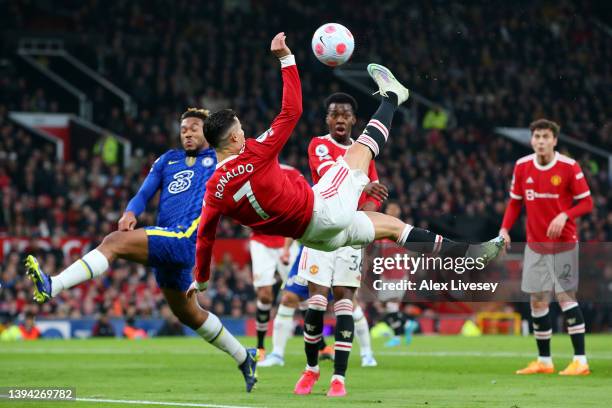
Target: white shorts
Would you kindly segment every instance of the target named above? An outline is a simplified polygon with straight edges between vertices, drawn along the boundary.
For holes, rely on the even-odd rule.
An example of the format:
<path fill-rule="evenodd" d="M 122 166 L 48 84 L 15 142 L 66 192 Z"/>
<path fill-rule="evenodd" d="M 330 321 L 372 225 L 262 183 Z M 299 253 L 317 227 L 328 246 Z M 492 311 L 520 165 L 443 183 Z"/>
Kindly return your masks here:
<path fill-rule="evenodd" d="M 322 251 L 304 247 L 299 263 L 298 276 L 308 281 L 321 286 L 330 287 L 336 286 L 355 287 L 359 287 L 361 282 L 362 253 L 362 249 L 357 249 L 350 247 L 343 247 L 331 252 Z"/>
<path fill-rule="evenodd" d="M 358 200 L 369 179 L 362 170 L 351 170 L 341 156 L 336 162 L 325 174 L 313 188 L 314 198 L 313 216 L 304 234 L 299 240 L 304 246 L 324 251 L 333 251 L 342 247 L 351 245 L 360 247 L 374 241 L 374 226 L 365 213 L 357 210 Z"/>
<path fill-rule="evenodd" d="M 296 259 L 299 248 L 298 244 L 294 241 L 290 248 L 290 257 L 288 266 L 279 261 L 282 254 L 282 248 L 271 248 L 251 239 L 249 243 L 252 263 L 253 281 L 254 287 L 271 286 L 276 283 L 275 273 L 277 270 L 283 282 L 285 281 L 291 266 Z"/>
<path fill-rule="evenodd" d="M 578 287 L 578 280 L 579 276 L 578 269 L 578 243 L 576 247 L 568 251 L 552 254 L 541 254 L 534 251 L 527 244 L 525 248 L 524 254 L 521 290 L 527 293 L 550 292 L 560 293 L 570 291 L 576 291 Z"/>

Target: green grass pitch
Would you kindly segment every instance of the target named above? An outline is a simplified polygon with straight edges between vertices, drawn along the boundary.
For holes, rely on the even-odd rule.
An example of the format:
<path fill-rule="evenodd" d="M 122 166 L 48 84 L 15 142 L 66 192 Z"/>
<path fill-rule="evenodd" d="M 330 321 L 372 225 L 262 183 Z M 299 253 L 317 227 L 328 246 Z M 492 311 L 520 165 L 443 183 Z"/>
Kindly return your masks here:
<path fill-rule="evenodd" d="M 279 407 L 509 407 L 595 407 L 608 406 L 612 393 L 612 336 L 589 335 L 586 340 L 592 375 L 585 377 L 566 378 L 558 375 L 518 376 L 513 373 L 532 359 L 535 351 L 534 339 L 529 337 L 487 336 L 474 338 L 454 337 L 415 337 L 412 345 L 386 349 L 380 341 L 373 343 L 379 367 L 362 369 L 359 365 L 358 346 L 352 354 L 347 379 L 348 397 L 341 399 L 330 399 L 325 396 L 332 371 L 331 362 L 321 362 L 322 375 L 311 396 L 294 396 L 291 391 L 304 365 L 303 344 L 300 338 L 293 338 L 288 345 L 285 367 L 262 368 L 258 370 L 259 380 L 257 387 L 251 394 L 246 394 L 241 376 L 230 358 L 197 338 L 172 338 L 131 341 L 115 339 L 103 340 L 59 340 L 0 344 L 0 386 L 76 387 L 77 398 L 125 400 L 125 403 L 79 401 L 75 402 L 18 402 L 0 399 L 0 406 L 56 408 L 143 406 L 128 405 L 127 401 L 165 402 L 146 406 L 192 406 L 198 403 L 202 406 Z M 564 368 L 571 358 L 571 344 L 566 334 L 553 337 L 552 348 L 557 371 Z M 254 338 L 242 338 L 243 344 L 253 346 Z"/>

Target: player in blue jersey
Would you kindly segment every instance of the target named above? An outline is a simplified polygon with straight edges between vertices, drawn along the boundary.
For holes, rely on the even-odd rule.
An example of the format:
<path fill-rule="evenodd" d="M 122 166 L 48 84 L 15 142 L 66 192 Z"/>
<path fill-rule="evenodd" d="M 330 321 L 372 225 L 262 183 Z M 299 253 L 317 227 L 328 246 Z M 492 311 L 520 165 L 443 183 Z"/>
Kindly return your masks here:
<path fill-rule="evenodd" d="M 186 292 L 192 280 L 192 268 L 194 264 L 196 235 L 206 182 L 214 171 L 217 162 L 214 150 L 209 147 L 203 133 L 203 124 L 208 115 L 208 110 L 190 108 L 181 115 L 180 137 L 183 149 L 170 149 L 156 160 L 137 194 L 132 198 L 118 224 L 118 230 L 106 236 L 100 245 L 56 276 L 50 276 L 44 273 L 35 257 L 29 255 L 26 259 L 26 271 L 34 283 L 34 297 L 37 302 L 44 303 L 62 291 L 104 273 L 115 259 L 121 258 L 153 267 L 156 279 L 171 309 L 181 322 L 191 328 L 207 341 L 229 354 L 236 360 L 245 378 L 247 391 L 250 392 L 255 383 L 256 349 L 245 349 L 222 324 L 218 317 L 200 307 L 195 297 L 187 297 Z M 156 226 L 135 229 L 138 217 L 145 209 L 147 202 L 160 190 L 159 209 Z"/>

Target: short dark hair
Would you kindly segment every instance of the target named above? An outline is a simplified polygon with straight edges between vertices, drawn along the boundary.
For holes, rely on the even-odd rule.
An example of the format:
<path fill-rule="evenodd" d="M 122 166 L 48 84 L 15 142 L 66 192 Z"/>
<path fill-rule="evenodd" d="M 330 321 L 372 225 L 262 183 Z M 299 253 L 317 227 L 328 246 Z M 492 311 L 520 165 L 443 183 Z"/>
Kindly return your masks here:
<path fill-rule="evenodd" d="M 214 148 L 218 148 L 221 144 L 228 131 L 234 124 L 237 117 L 236 112 L 230 109 L 223 109 L 212 114 L 204 121 L 204 134 L 209 144 Z"/>
<path fill-rule="evenodd" d="M 201 119 L 203 123 L 206 120 L 210 114 L 209 110 L 198 108 L 190 107 L 181 115 L 180 119 L 181 121 L 187 118 L 188 118 L 192 117 Z"/>
<path fill-rule="evenodd" d="M 552 131 L 554 137 L 558 137 L 560 130 L 560 125 L 555 122 L 554 121 L 542 118 L 534 121 L 529 125 L 529 128 L 532 133 L 536 130 L 543 129 L 548 129 Z"/>
<path fill-rule="evenodd" d="M 324 106 L 327 111 L 332 103 L 345 103 L 350 104 L 354 112 L 356 112 L 358 108 L 358 105 L 354 97 L 346 93 L 339 92 L 331 95 L 326 98 L 324 102 Z"/>

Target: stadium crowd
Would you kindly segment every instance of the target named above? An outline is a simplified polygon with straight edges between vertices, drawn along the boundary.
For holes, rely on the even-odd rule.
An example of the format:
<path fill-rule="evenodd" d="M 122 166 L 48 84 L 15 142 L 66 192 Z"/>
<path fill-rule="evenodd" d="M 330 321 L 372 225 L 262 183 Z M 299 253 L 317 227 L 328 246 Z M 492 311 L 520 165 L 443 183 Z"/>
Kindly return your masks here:
<path fill-rule="evenodd" d="M 330 72 L 310 55 L 310 37 L 314 27 L 342 15 L 341 22 L 351 29 L 358 40 L 353 62 L 382 61 L 390 67 L 417 92 L 453 110 L 462 126 L 524 126 L 535 117 L 548 116 L 562 124 L 566 133 L 607 147 L 612 141 L 609 124 L 611 53 L 606 32 L 590 22 L 598 15 L 600 3 L 586 1 L 524 2 L 518 7 L 511 3 L 471 4 L 419 1 L 406 4 L 397 0 L 381 4 L 369 2 L 342 2 L 330 9 L 327 3 L 291 0 L 281 3 L 266 1 L 210 1 L 203 4 L 180 0 L 169 6 L 164 0 L 111 3 L 92 1 L 62 6 L 44 2 L 10 2 L 10 12 L 0 16 L 0 21 L 7 31 L 25 36 L 43 34 L 63 38 L 70 50 L 135 98 L 140 108 L 137 119 L 123 120 L 120 110 L 113 110 L 109 97 L 99 90 L 93 91 L 92 100 L 105 108 L 95 109 L 96 121 L 145 144 L 151 141 L 156 129 L 165 134 L 176 128 L 175 114 L 187 105 L 203 105 L 213 110 L 230 105 L 240 112 L 250 132 L 265 130 L 278 99 L 280 83 L 276 79 L 275 62 L 266 54 L 271 33 L 286 30 L 300 65 L 306 99 L 305 112 L 314 119 L 318 117 L 321 97 L 333 89 Z M 305 134 L 318 134 L 317 121 L 311 120 L 303 130 Z M 16 99 L 36 99 L 40 89 L 33 89 Z M 20 81 L 10 81 L 9 87 L 19 87 Z"/>
<path fill-rule="evenodd" d="M 63 97 L 32 84 L 31 80 L 14 71 L 15 81 L 3 76 L 0 105 L 0 233 L 5 236 L 51 238 L 51 250 L 31 247 L 5 253 L 0 269 L 0 314 L 15 315 L 31 309 L 43 316 L 72 317 L 94 314 L 103 309 L 114 315 L 158 316 L 163 302 L 152 275 L 143 267 L 119 261 L 105 277 L 64 293 L 60 299 L 38 308 L 30 302 L 30 285 L 21 274 L 21 260 L 26 250 L 39 251 L 46 272 L 57 272 L 74 261 L 56 245 L 61 237 L 79 235 L 96 243 L 116 228 L 116 222 L 157 156 L 178 141 L 178 116 L 188 106 L 201 106 L 211 110 L 229 106 L 238 111 L 248 134 L 255 135 L 266 129 L 279 108 L 281 88 L 277 64 L 268 54 L 269 37 L 277 29 L 290 30 L 288 40 L 299 62 L 304 94 L 304 115 L 282 158 L 309 177 L 306 149 L 312 135 L 326 134 L 322 101 L 329 93 L 343 89 L 327 69 L 310 55 L 309 37 L 316 26 L 332 17 L 323 4 L 286 1 L 276 16 L 270 16 L 267 2 L 206 2 L 202 4 L 181 0 L 169 7 L 167 2 L 82 2 L 73 12 L 36 2 L 10 3 L 12 19 L 0 18 L 7 31 L 64 35 L 71 51 L 134 97 L 140 110 L 131 118 L 104 91 L 93 91 L 95 122 L 131 140 L 139 151 L 129 167 L 109 166 L 91 149 L 78 150 L 71 161 L 57 162 L 52 146 L 41 142 L 7 119 L 9 110 L 57 112 L 66 109 Z M 399 203 L 405 221 L 463 239 L 480 240 L 495 236 L 502 218 L 514 161 L 530 151 L 494 134 L 493 126 L 526 126 L 533 118 L 544 116 L 560 121 L 566 134 L 604 147 L 612 144 L 609 116 L 610 48 L 604 46 L 605 34 L 588 23 L 589 3 L 526 4 L 517 12 L 508 5 L 461 5 L 421 1 L 408 7 L 399 2 L 365 3 L 360 7 L 341 2 L 334 11 L 359 39 L 353 61 L 384 61 L 415 91 L 454 111 L 458 126 L 431 130 L 400 117 L 392 133 L 392 148 L 385 149 L 378 160 L 379 179 L 390 188 L 390 200 Z M 214 271 L 215 285 L 200 300 L 219 315 L 241 316 L 256 311 L 249 267 L 239 268 L 229 258 Z M 596 210 L 579 221 L 582 241 L 612 241 L 612 195 L 605 165 L 598 158 L 576 151 L 567 153 L 580 161 L 593 193 Z M 220 229 L 220 237 L 247 237 L 249 232 L 225 220 Z M 141 225 L 155 225 L 155 203 L 140 218 Z M 356 95 L 362 104 L 357 115 L 366 120 L 371 102 Z M 523 240 L 524 232 L 516 228 L 512 237 Z M 355 137 L 365 124 L 361 119 L 354 130 Z M 380 44 L 379 38 L 395 38 Z"/>

